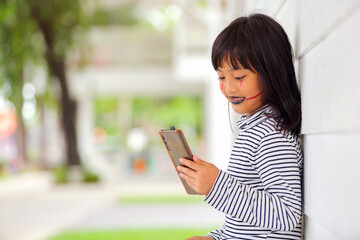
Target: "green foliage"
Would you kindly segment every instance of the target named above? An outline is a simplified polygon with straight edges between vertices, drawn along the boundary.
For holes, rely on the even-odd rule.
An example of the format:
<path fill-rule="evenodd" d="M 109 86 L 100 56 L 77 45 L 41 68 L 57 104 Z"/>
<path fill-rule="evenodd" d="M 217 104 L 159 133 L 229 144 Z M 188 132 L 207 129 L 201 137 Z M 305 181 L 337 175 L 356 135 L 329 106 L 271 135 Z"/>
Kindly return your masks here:
<path fill-rule="evenodd" d="M 118 202 L 121 204 L 170 204 L 189 203 L 199 203 L 203 202 L 204 196 L 184 195 L 133 195 L 131 196 L 123 196 L 119 197 Z"/>
<path fill-rule="evenodd" d="M 108 147 L 112 146 L 116 148 L 120 145 L 126 146 L 127 142 L 127 136 L 129 128 L 136 127 L 143 128 L 149 138 L 149 145 L 159 146 L 159 141 L 158 136 L 153 129 L 167 128 L 171 126 L 184 129 L 188 128 L 196 131 L 192 137 L 188 136 L 188 141 L 194 144 L 201 133 L 201 127 L 203 119 L 203 105 L 202 98 L 198 96 L 191 96 L 183 95 L 169 98 L 159 97 L 137 97 L 130 99 L 123 99 L 112 96 L 108 96 L 98 97 L 94 102 L 95 126 L 99 127 L 105 130 L 107 136 L 105 142 L 101 143 Z M 127 118 L 131 115 L 131 119 Z"/>
<path fill-rule="evenodd" d="M 94 104 L 95 110 L 95 115 L 98 115 L 103 113 L 112 112 L 116 111 L 118 105 L 116 97 L 106 96 L 104 97 L 103 97 L 95 99 L 95 106 Z"/>
<path fill-rule="evenodd" d="M 68 168 L 69 167 L 62 165 L 53 169 L 54 179 L 55 177 L 55 183 L 60 184 L 69 183 Z M 82 181 L 86 183 L 89 183 L 98 182 L 100 179 L 99 175 L 87 169 L 86 167 L 82 166 Z"/>
<path fill-rule="evenodd" d="M 134 9 L 135 11 L 136 4 L 132 3 L 129 3 L 116 8 L 110 9 L 105 9 L 101 8 L 97 10 L 94 14 L 89 20 L 89 22 L 93 25 L 98 25 L 102 26 L 107 25 L 118 25 L 129 26 L 134 25 L 138 23 L 138 19 L 133 15 Z"/>
<path fill-rule="evenodd" d="M 65 56 L 69 49 L 73 44 L 75 40 L 79 40 L 78 37 L 82 36 L 88 25 L 86 15 L 85 15 L 81 6 L 81 1 L 77 0 L 54 0 L 50 1 L 36 0 L 29 0 L 32 19 L 36 19 L 37 24 L 41 24 L 40 28 L 43 34 L 45 30 L 50 32 L 51 39 L 45 39 L 46 42 L 53 44 L 50 48 L 54 48 L 55 52 L 59 56 Z"/>
<path fill-rule="evenodd" d="M 92 230 L 72 231 L 66 232 L 54 237 L 48 240 L 117 240 L 121 239 L 128 240 L 169 240 L 167 239 L 176 240 L 183 240 L 195 235 L 204 235 L 209 232 L 212 228 L 175 228 L 153 229 L 138 229 L 115 230 Z"/>
<path fill-rule="evenodd" d="M 51 83 L 47 82 L 47 87 L 46 87 L 44 92 L 41 96 L 37 96 L 37 98 L 39 101 L 40 102 L 46 103 L 46 106 L 55 110 L 58 112 L 59 110 L 59 105 L 57 97 L 55 93 L 56 92 L 55 90 L 57 89 L 52 88 L 49 86 L 50 84 Z"/>
<path fill-rule="evenodd" d="M 36 61 L 39 57 L 38 53 L 41 48 L 38 43 L 39 38 L 36 32 L 36 27 L 35 22 L 31 19 L 30 14 L 29 5 L 27 1 L 0 1 L 0 82 L 6 80 L 10 82 L 12 90 L 12 94 L 8 97 L 15 105 L 18 113 L 21 113 L 21 110 L 23 102 L 21 89 L 22 91 L 24 68 L 27 61 Z"/>
<path fill-rule="evenodd" d="M 96 126 L 101 126 L 105 130 L 108 135 L 118 135 L 117 118 L 118 100 L 114 97 L 106 96 L 99 98 L 95 99 L 94 103 L 95 121 Z"/>
<path fill-rule="evenodd" d="M 202 7 L 203 8 L 207 8 L 208 6 L 209 5 L 207 0 L 197 0 L 198 5 Z"/>
<path fill-rule="evenodd" d="M 68 168 L 65 166 L 60 166 L 53 169 L 54 179 L 55 177 L 55 183 L 61 184 L 69 182 L 68 181 Z"/>
<path fill-rule="evenodd" d="M 21 91 L 23 83 L 24 73 L 24 68 L 27 63 L 39 63 L 45 56 L 45 42 L 43 38 L 43 33 L 40 29 L 38 19 L 44 20 L 49 25 L 45 26 L 52 32 L 52 43 L 56 53 L 61 56 L 66 56 L 66 53 L 73 44 L 75 39 L 79 40 L 79 36 L 82 36 L 87 26 L 87 19 L 82 10 L 79 0 L 53 0 L 49 1 L 37 0 L 2 0 L 0 3 L 0 80 L 7 79 L 11 84 L 13 92 L 9 99 L 16 105 L 17 109 L 21 109 L 22 105 L 22 98 Z"/>
<path fill-rule="evenodd" d="M 5 164 L 0 162 L 0 180 L 8 176 L 8 174 L 5 170 Z"/>
<path fill-rule="evenodd" d="M 25 73 L 30 80 L 29 72 L 25 72 L 25 66 L 31 64 L 34 66 L 42 60 L 44 63 L 49 50 L 45 53 L 46 45 L 56 53 L 61 59 L 65 59 L 66 54 L 78 36 L 83 34 L 86 25 L 86 21 L 79 0 L 53 0 L 49 1 L 37 0 L 0 0 L 0 83 L 10 82 L 12 91 L 9 100 L 15 104 L 19 125 L 22 126 L 21 112 L 23 103 L 22 89 Z M 54 99 L 49 96 L 49 90 L 42 96 L 38 96 L 38 100 L 46 101 Z M 46 31 L 51 34 L 45 36 Z"/>
<path fill-rule="evenodd" d="M 135 98 L 133 101 L 133 118 L 135 119 L 157 124 L 168 127 L 171 126 L 184 126 L 184 125 L 196 127 L 198 135 L 201 131 L 201 127 L 203 112 L 202 102 L 201 98 L 197 97 L 183 96 L 173 98 L 169 99 L 159 98 Z"/>
<path fill-rule="evenodd" d="M 9 73 L 13 72 L 22 73 L 24 64 L 27 60 L 32 59 L 37 56 L 38 57 L 37 51 L 39 46 L 35 41 L 39 40 L 37 35 L 35 35 L 36 31 L 36 27 L 35 22 L 31 19 L 29 6 L 26 1 L 0 1 L 0 48 L 1 56 L 0 58 L 2 71 Z M 16 80 L 16 78 L 11 80 Z"/>
<path fill-rule="evenodd" d="M 97 174 L 83 167 L 82 173 L 83 177 L 83 180 L 82 181 L 86 183 L 90 183 L 99 182 L 100 178 Z"/>

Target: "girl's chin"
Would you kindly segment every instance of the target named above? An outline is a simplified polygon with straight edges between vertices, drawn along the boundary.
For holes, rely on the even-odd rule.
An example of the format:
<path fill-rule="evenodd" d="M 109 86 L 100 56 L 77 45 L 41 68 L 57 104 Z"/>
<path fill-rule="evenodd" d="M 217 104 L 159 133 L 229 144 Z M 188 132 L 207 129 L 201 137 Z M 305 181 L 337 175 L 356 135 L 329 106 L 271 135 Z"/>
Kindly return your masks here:
<path fill-rule="evenodd" d="M 263 103 L 258 103 L 254 104 L 252 101 L 251 103 L 246 101 L 239 104 L 232 104 L 233 110 L 238 114 L 247 114 L 247 116 L 251 115 L 259 108 L 265 104 Z"/>
<path fill-rule="evenodd" d="M 232 104 L 232 107 L 235 113 L 236 112 L 238 114 L 243 114 L 247 113 L 246 109 L 245 109 L 242 107 L 241 106 Z"/>

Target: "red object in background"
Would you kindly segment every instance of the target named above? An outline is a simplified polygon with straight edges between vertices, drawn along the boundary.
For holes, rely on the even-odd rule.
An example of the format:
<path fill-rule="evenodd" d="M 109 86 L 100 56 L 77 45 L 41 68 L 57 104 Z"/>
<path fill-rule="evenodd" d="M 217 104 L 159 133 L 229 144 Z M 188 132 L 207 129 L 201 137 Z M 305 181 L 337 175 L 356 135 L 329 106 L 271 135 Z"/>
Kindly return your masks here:
<path fill-rule="evenodd" d="M 133 164 L 133 168 L 136 173 L 144 173 L 146 170 L 147 165 L 146 163 L 146 159 L 142 157 L 137 157 L 136 159 L 135 157 Z"/>
<path fill-rule="evenodd" d="M 5 139 L 12 135 L 16 130 L 17 126 L 17 124 L 16 115 L 14 111 L 10 110 L 6 110 L 6 111 L 0 113 L 0 139 Z"/>

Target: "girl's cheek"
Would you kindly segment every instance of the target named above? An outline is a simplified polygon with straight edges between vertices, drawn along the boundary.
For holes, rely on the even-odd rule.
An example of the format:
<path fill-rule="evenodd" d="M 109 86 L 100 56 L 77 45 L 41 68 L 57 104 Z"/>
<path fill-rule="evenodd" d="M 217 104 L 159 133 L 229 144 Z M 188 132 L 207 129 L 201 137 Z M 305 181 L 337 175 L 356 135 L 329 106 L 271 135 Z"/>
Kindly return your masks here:
<path fill-rule="evenodd" d="M 220 85 L 221 92 L 222 90 L 223 92 L 224 84 L 221 80 Z"/>
<path fill-rule="evenodd" d="M 229 100 L 229 99 L 224 92 L 224 82 L 220 82 L 220 87 L 221 91 L 225 97 Z"/>
<path fill-rule="evenodd" d="M 240 81 L 239 85 L 240 83 L 240 87 L 242 87 L 242 83 L 244 82 Z"/>

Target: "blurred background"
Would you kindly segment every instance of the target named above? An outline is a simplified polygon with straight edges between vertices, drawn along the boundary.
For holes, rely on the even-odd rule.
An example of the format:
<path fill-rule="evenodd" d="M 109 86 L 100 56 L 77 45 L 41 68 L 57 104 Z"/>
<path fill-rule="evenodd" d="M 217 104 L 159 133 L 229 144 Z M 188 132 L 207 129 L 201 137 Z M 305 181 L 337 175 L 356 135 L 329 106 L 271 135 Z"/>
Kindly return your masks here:
<path fill-rule="evenodd" d="M 206 78 L 210 69 L 208 39 L 204 16 L 209 4 L 204 1 L 191 2 L 186 8 L 196 10 L 184 15 L 184 9 L 170 1 L 95 1 L 75 2 L 59 1 L 43 2 L 5 1 L 1 9 L 2 33 L 1 52 L 1 169 L 3 174 L 10 174 L 25 170 L 57 169 L 66 175 L 74 165 L 105 180 L 140 174 L 168 178 L 167 159 L 157 133 L 160 129 L 175 126 L 184 130 L 194 150 L 204 152 L 206 147 L 204 132 L 205 113 L 204 106 Z"/>
<path fill-rule="evenodd" d="M 107 239 L 182 239 L 198 233 L 202 235 L 221 224 L 222 216 L 208 208 L 198 196 L 187 196 L 158 134 L 159 129 L 169 129 L 171 125 L 183 130 L 194 154 L 207 160 L 212 132 L 207 131 L 212 124 L 226 123 L 225 129 L 230 130 L 227 115 L 217 115 L 212 111 L 214 98 L 219 98 L 218 108 L 227 113 L 227 102 L 213 88 L 217 83 L 217 76 L 210 63 L 210 48 L 216 31 L 227 23 L 220 18 L 227 8 L 225 1 L 195 1 L 149 0 L 131 1 L 125 0 L 89 1 L 28 1 L 10 0 L 1 2 L 0 9 L 0 233 L 0 239 L 105 239 L 106 234 L 114 234 Z M 230 148 L 230 133 L 226 133 L 225 148 L 220 154 L 226 154 Z M 177 217 L 183 211 L 183 217 Z"/>
<path fill-rule="evenodd" d="M 293 46 L 295 66 L 303 101 L 303 122 L 302 129 L 305 157 L 305 234 L 308 239 L 353 239 L 359 235 L 356 217 L 360 210 L 356 203 L 360 200 L 360 195 L 353 192 L 360 179 L 356 176 L 356 167 L 349 169 L 346 166 L 360 166 L 355 150 L 359 148 L 359 87 L 358 75 L 360 32 L 353 27 L 359 25 L 360 5 L 357 0 L 348 0 L 340 4 L 335 1 L 237 0 L 82 0 L 31 0 L 0 0 L 0 240 L 129 239 L 184 239 L 193 235 L 202 235 L 222 225 L 223 215 L 205 204 L 202 197 L 186 195 L 158 134 L 159 129 L 167 129 L 171 126 L 182 129 L 194 154 L 225 170 L 236 130 L 236 116 L 218 89 L 217 76 L 211 65 L 210 57 L 212 44 L 217 34 L 235 18 L 249 13 L 260 12 L 274 17 L 285 29 Z M 330 98 L 339 95 L 351 98 Z M 348 207 L 341 207 L 346 200 Z"/>

